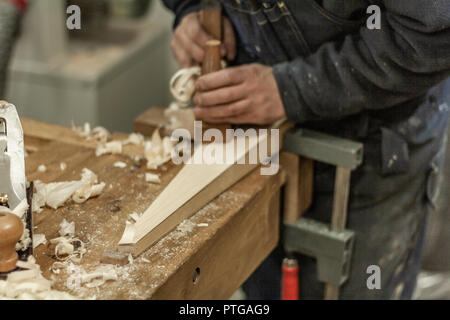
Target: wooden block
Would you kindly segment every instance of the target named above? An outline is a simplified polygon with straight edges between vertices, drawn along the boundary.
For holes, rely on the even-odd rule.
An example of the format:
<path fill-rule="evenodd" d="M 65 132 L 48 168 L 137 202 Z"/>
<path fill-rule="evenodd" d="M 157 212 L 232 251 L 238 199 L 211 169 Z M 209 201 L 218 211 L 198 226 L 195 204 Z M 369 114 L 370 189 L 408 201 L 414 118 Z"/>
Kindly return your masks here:
<path fill-rule="evenodd" d="M 313 199 L 314 177 L 314 160 L 302 157 L 299 157 L 299 181 L 298 179 L 299 186 L 298 190 L 299 204 L 300 215 L 304 214 L 310 207 L 312 203 Z"/>
<path fill-rule="evenodd" d="M 349 195 L 351 170 L 347 168 L 341 167 L 337 167 L 336 172 L 335 182 L 333 204 L 332 223 L 331 228 L 336 231 L 341 231 L 345 229 L 347 216 L 347 208 Z"/>
<path fill-rule="evenodd" d="M 280 156 L 280 163 L 283 169 L 286 173 L 286 181 L 284 193 L 284 208 L 283 217 L 285 222 L 293 223 L 298 219 L 301 213 L 299 203 L 299 171 L 300 165 L 299 156 L 289 152 L 282 152 Z"/>
<path fill-rule="evenodd" d="M 312 203 L 313 193 L 313 161 L 289 152 L 281 152 L 280 162 L 284 170 L 287 172 L 286 177 L 286 182 L 284 194 L 284 222 L 294 223 L 296 221 L 308 210 Z"/>
<path fill-rule="evenodd" d="M 165 131 L 166 126 L 169 124 L 169 120 L 166 117 L 164 113 L 166 109 L 157 107 L 151 107 L 143 113 L 137 117 L 134 121 L 134 132 L 140 133 L 146 136 L 151 137 L 155 129 L 163 128 L 162 132 L 159 132 L 163 135 L 170 135 L 170 133 Z"/>
<path fill-rule="evenodd" d="M 333 208 L 331 226 L 332 230 L 341 231 L 345 229 L 347 217 L 347 210 L 350 186 L 351 169 L 346 168 L 342 167 L 337 167 L 336 171 L 333 204 Z M 339 298 L 340 286 L 332 284 L 326 284 L 325 289 L 325 295 L 324 293 L 325 300 L 336 300 Z"/>

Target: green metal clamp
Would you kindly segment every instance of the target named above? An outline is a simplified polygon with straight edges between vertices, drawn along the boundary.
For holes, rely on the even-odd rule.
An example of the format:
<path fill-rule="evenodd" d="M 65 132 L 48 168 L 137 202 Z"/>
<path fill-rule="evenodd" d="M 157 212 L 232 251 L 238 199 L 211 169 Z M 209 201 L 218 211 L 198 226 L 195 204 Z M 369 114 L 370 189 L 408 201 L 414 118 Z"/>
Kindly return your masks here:
<path fill-rule="evenodd" d="M 306 129 L 295 129 L 286 133 L 283 143 L 283 150 L 287 151 L 321 162 L 353 170 L 359 166 L 362 162 L 363 154 L 363 144 L 349 140 L 329 135 Z"/>
<path fill-rule="evenodd" d="M 339 287 L 348 279 L 354 240 L 354 232 L 345 229 L 350 183 L 351 171 L 357 168 L 362 163 L 363 157 L 363 144 L 349 140 L 305 129 L 295 129 L 286 133 L 283 143 L 283 150 L 317 161 L 336 166 L 336 172 L 332 219 L 331 224 L 326 224 L 309 219 L 301 218 L 294 223 L 284 223 L 284 247 L 289 252 L 296 252 L 317 258 L 318 280 L 326 284 L 325 299 L 337 299 L 339 294 Z"/>
<path fill-rule="evenodd" d="M 294 224 L 284 223 L 284 243 L 285 249 L 289 252 L 296 252 L 317 258 L 317 272 L 319 281 L 336 285 L 341 285 L 347 280 L 350 268 L 350 263 L 354 240 L 354 232 L 349 230 L 337 231 L 331 230 L 329 225 L 305 218 L 301 218 Z"/>

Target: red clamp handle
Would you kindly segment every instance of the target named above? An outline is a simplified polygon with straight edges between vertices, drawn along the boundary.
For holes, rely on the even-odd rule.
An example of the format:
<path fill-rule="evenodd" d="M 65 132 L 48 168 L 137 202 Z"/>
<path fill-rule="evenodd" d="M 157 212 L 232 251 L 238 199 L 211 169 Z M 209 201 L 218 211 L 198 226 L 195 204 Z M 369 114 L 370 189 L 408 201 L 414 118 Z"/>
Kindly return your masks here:
<path fill-rule="evenodd" d="M 299 283 L 298 274 L 299 270 L 298 263 L 296 259 L 285 258 L 283 261 L 282 270 L 282 300 L 299 300 Z"/>

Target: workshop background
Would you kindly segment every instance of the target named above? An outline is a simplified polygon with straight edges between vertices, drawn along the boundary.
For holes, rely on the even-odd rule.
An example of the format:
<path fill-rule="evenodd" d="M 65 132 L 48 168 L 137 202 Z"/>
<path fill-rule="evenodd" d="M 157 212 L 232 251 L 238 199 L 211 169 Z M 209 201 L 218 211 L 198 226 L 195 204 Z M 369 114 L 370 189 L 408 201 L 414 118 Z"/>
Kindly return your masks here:
<path fill-rule="evenodd" d="M 103 126 L 113 131 L 131 132 L 133 119 L 151 106 L 168 106 L 171 100 L 168 84 L 170 76 L 178 69 L 170 51 L 171 30 L 173 17 L 162 5 L 160 1 L 142 0 L 67 0 L 41 0 L 29 2 L 8 69 L 5 97 L 1 97 L 15 104 L 21 116 L 47 122 L 70 126 L 72 121 L 79 125 L 85 122 Z M 421 299 L 450 298 L 450 213 L 449 209 L 450 189 L 450 154 L 447 156 L 439 208 L 430 220 L 424 260 L 415 297 Z M 71 4 L 80 5 L 82 13 L 82 30 L 68 30 L 66 26 L 66 7 Z M 450 102 L 450 87 L 446 93 Z M 242 294 L 234 297 L 244 298 Z"/>

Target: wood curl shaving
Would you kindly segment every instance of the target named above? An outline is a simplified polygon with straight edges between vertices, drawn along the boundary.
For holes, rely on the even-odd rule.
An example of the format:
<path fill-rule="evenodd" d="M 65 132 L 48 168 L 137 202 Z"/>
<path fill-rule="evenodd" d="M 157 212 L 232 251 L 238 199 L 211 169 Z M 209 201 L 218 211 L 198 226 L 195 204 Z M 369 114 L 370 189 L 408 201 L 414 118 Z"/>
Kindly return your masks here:
<path fill-rule="evenodd" d="M 42 207 L 46 205 L 54 209 L 61 207 L 65 202 L 71 198 L 75 203 L 82 203 L 93 197 L 100 195 L 106 185 L 103 183 L 98 183 L 97 175 L 85 167 L 82 171 L 81 179 L 77 181 L 54 182 L 46 184 L 38 180 L 35 183 L 36 192 L 35 192 L 33 200 L 33 212 L 38 213 L 42 211 Z"/>
<path fill-rule="evenodd" d="M 85 245 L 83 241 L 75 237 L 75 222 L 68 222 L 64 218 L 60 225 L 59 235 L 61 236 L 50 240 L 50 244 L 55 244 L 55 256 L 58 260 L 63 261 L 69 260 L 78 263 L 80 263 L 83 256 L 86 252 Z"/>
<path fill-rule="evenodd" d="M 27 261 L 18 261 L 16 266 L 27 270 L 13 272 L 9 274 L 6 280 L 0 280 L 0 300 L 73 300 L 77 298 L 67 293 L 55 290 L 52 290 L 52 286 L 53 282 L 44 278 L 40 269 L 40 267 L 36 262 L 33 256 L 30 256 Z"/>
<path fill-rule="evenodd" d="M 201 68 L 197 66 L 193 66 L 195 67 L 181 69 L 173 75 L 170 81 L 169 86 L 171 92 L 177 103 L 182 107 L 187 107 L 190 103 L 193 95 L 195 91 L 195 84 L 196 80 L 201 74 Z"/>
<path fill-rule="evenodd" d="M 97 127 L 91 131 L 89 123 L 86 123 L 81 129 L 72 124 L 74 131 L 80 136 L 88 140 L 93 140 L 97 143 L 97 147 L 95 153 L 97 157 L 109 154 L 122 154 L 124 148 L 122 147 L 130 144 L 143 147 L 144 156 L 147 161 L 147 168 L 155 170 L 170 160 L 175 143 L 168 137 L 161 138 L 159 130 L 155 130 L 150 140 L 145 140 L 145 138 L 142 134 L 136 133 L 131 133 L 126 140 L 116 140 L 108 141 L 110 134 L 105 128 Z M 113 165 L 120 168 L 124 168 L 125 167 L 117 162 Z"/>
<path fill-rule="evenodd" d="M 152 136 L 151 141 L 146 141 L 145 146 L 144 154 L 147 161 L 147 168 L 155 170 L 160 166 L 167 162 L 171 159 L 174 143 L 169 137 L 165 137 L 162 139 L 159 133 L 159 130 L 155 130 Z"/>

